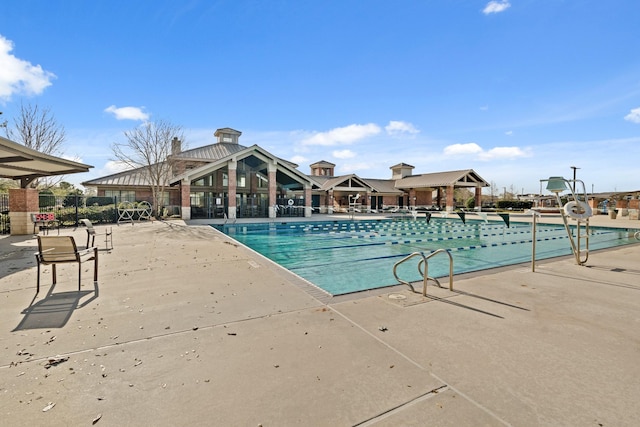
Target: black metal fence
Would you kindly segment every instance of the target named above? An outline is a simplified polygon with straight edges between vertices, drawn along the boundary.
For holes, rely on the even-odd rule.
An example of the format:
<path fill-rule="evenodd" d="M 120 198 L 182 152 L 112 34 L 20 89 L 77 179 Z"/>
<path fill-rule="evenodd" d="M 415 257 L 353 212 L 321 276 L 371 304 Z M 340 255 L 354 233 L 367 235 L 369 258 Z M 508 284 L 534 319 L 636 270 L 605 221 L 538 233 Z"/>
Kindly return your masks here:
<path fill-rule="evenodd" d="M 6 194 L 0 194 L 0 234 L 10 234 L 9 206 L 9 195 L 5 193 Z"/>
<path fill-rule="evenodd" d="M 64 196 L 59 196 L 48 194 L 39 194 L 39 213 L 54 213 L 60 226 L 78 226 L 80 219 L 87 218 L 93 223 L 115 223 L 118 218 L 116 206 L 118 200 L 114 197 L 102 197 L 78 195 L 73 194 Z"/>

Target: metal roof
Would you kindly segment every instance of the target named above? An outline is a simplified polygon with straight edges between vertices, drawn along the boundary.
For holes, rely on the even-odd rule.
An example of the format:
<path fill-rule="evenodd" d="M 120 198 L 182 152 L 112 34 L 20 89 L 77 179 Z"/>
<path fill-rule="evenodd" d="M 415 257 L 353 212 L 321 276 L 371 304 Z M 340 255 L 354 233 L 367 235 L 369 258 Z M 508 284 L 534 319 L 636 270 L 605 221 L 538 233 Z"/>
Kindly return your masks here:
<path fill-rule="evenodd" d="M 21 187 L 25 187 L 34 180 L 41 177 L 63 175 L 84 172 L 88 172 L 92 166 L 76 162 L 51 155 L 42 153 L 0 136 L 0 177 L 21 180 Z"/>
<path fill-rule="evenodd" d="M 395 180 L 385 179 L 371 179 L 367 178 L 362 180 L 369 184 L 374 191 L 378 193 L 397 194 L 401 194 L 404 192 L 395 188 Z"/>
<path fill-rule="evenodd" d="M 458 187 L 489 187 L 490 185 L 475 172 L 471 169 L 466 170 L 452 171 L 425 174 L 408 176 L 396 181 L 395 187 L 400 189 L 417 188 L 427 188 L 453 186 Z"/>
<path fill-rule="evenodd" d="M 182 160 L 194 160 L 210 162 L 218 160 L 232 155 L 236 153 L 247 149 L 247 147 L 236 143 L 217 143 L 188 150 L 172 155 L 171 158 Z"/>
<path fill-rule="evenodd" d="M 115 186 L 119 187 L 124 186 L 150 186 L 151 184 L 148 178 L 148 175 L 144 173 L 144 167 L 129 170 L 83 182 L 81 184 L 84 186 Z M 164 182 L 167 187 L 169 182 Z"/>
<path fill-rule="evenodd" d="M 182 160 L 195 160 L 205 162 L 213 162 L 230 156 L 237 153 L 248 149 L 248 147 L 235 143 L 224 143 L 220 142 L 180 152 L 171 156 L 172 158 Z M 299 166 L 292 162 L 273 156 L 276 159 L 280 162 L 284 162 L 291 167 L 297 168 Z"/>

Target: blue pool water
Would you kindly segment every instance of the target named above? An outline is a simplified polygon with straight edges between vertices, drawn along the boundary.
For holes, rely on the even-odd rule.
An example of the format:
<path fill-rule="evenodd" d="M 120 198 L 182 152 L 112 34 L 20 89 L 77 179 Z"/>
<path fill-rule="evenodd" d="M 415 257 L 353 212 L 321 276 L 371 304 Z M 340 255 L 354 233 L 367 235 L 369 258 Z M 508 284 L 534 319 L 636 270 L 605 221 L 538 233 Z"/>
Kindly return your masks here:
<path fill-rule="evenodd" d="M 476 221 L 463 222 L 451 219 L 413 220 L 385 220 L 236 224 L 214 225 L 215 228 L 332 294 L 337 295 L 398 284 L 393 275 L 393 264 L 413 252 L 429 253 L 441 248 L 449 250 L 454 260 L 454 274 L 463 273 L 531 261 L 532 243 L 531 223 L 512 223 L 508 228 L 504 223 Z M 538 224 L 536 235 L 536 260 L 571 254 L 569 239 L 563 225 Z M 591 250 L 613 247 L 636 242 L 631 233 L 623 229 L 591 227 L 589 246 Z M 435 256 L 429 260 L 429 277 L 443 277 L 449 274 L 449 259 L 445 256 Z M 404 264 L 398 270 L 399 277 L 409 281 L 421 280 L 417 267 L 419 257 Z"/>

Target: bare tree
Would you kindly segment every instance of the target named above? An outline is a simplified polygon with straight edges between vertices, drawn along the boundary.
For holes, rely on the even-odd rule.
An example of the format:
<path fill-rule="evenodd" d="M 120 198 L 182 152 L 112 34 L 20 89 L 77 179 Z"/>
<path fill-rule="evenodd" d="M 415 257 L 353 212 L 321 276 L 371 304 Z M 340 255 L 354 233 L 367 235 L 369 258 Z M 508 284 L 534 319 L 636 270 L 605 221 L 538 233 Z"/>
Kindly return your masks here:
<path fill-rule="evenodd" d="M 66 132 L 64 126 L 58 122 L 48 106 L 43 108 L 37 105 L 27 104 L 28 105 L 21 104 L 19 113 L 17 117 L 13 119 L 13 127 L 6 126 L 6 121 L 4 124 L 6 134 L 8 138 L 25 146 L 45 154 L 58 155 L 62 154 L 61 146 L 66 139 Z M 30 186 L 37 187 L 51 188 L 63 179 L 63 176 L 55 177 L 41 178 L 33 181 Z"/>
<path fill-rule="evenodd" d="M 116 159 L 133 168 L 139 169 L 148 182 L 152 193 L 152 204 L 156 215 L 160 214 L 164 197 L 164 193 L 173 169 L 172 150 L 172 142 L 176 137 L 180 142 L 184 140 L 183 128 L 168 121 L 161 120 L 154 122 L 147 122 L 142 125 L 124 133 L 127 141 L 123 143 L 112 143 L 112 150 Z"/>
<path fill-rule="evenodd" d="M 7 137 L 12 140 L 42 153 L 56 155 L 61 153 L 61 147 L 66 138 L 66 132 L 64 126 L 58 123 L 48 107 L 42 108 L 37 105 L 21 104 L 20 112 L 18 116 L 13 120 L 14 124 L 13 128 L 7 127 L 6 130 Z"/>

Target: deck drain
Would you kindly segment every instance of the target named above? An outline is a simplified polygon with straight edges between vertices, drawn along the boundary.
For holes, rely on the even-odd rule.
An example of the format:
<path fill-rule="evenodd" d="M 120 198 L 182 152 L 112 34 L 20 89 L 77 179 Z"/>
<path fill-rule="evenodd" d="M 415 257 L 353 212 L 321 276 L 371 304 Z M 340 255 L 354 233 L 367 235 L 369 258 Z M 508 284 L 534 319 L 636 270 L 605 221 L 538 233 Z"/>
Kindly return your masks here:
<path fill-rule="evenodd" d="M 405 295 L 399 294 L 389 294 L 388 297 L 389 299 L 396 300 L 405 300 L 407 297 Z"/>

